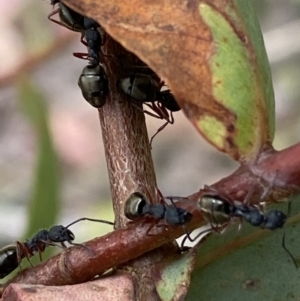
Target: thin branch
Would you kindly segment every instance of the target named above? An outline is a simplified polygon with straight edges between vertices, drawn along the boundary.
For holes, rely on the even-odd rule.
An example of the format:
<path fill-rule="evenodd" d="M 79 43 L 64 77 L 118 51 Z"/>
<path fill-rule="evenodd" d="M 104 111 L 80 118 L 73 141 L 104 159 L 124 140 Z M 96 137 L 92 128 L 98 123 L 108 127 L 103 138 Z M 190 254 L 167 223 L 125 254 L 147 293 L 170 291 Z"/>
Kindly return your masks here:
<path fill-rule="evenodd" d="M 102 274 L 109 269 L 119 265 L 146 253 L 163 245 L 185 233 L 184 227 L 156 227 L 151 231 L 151 235 L 146 235 L 150 225 L 141 219 L 139 222 L 131 224 L 128 228 L 116 230 L 102 237 L 91 240 L 85 244 L 95 255 L 93 256 L 85 248 L 78 246 L 69 248 L 69 249 L 33 268 L 25 270 L 17 275 L 11 282 L 16 283 L 38 284 L 51 285 L 59 285 L 80 283 L 91 279 L 98 275 Z M 195 202 L 189 202 L 181 200 L 179 206 L 189 211 L 194 214 L 193 221 L 187 226 L 190 230 L 194 229 L 204 222 Z"/>
<path fill-rule="evenodd" d="M 154 227 L 150 235 L 146 235 L 149 227 L 149 223 L 144 223 L 146 220 L 140 220 L 139 222 L 132 224 L 127 228 L 114 231 L 102 237 L 93 240 L 86 243 L 86 246 L 92 250 L 96 255 L 92 256 L 84 248 L 78 247 L 70 248 L 66 251 L 31 269 L 25 270 L 15 277 L 11 282 L 16 283 L 28 283 L 35 284 L 56 285 L 71 284 L 83 282 L 103 273 L 108 270 L 148 252 L 165 244 L 185 233 L 183 227 Z M 279 152 L 273 151 L 264 154 L 255 167 L 256 173 L 258 170 L 262 174 L 269 175 L 272 173 L 277 175 L 276 180 L 272 179 L 272 189 L 266 200 L 273 201 L 278 201 L 283 197 L 288 197 L 296 194 L 300 192 L 300 143 Z M 216 183 L 211 188 L 207 188 L 189 196 L 189 200 L 180 200 L 177 205 L 193 214 L 193 219 L 187 226 L 190 231 L 203 225 L 204 221 L 197 204 L 199 197 L 211 189 L 220 191 L 220 194 L 226 195 L 232 199 L 243 200 L 244 195 L 252 189 L 253 185 L 261 183 L 262 177 L 250 172 L 248 167 L 242 166 L 236 172 Z M 258 203 L 262 200 L 255 194 L 250 200 L 252 204 Z M 258 191 L 262 193 L 265 187 L 258 186 Z M 267 182 L 267 175 L 263 180 Z"/>

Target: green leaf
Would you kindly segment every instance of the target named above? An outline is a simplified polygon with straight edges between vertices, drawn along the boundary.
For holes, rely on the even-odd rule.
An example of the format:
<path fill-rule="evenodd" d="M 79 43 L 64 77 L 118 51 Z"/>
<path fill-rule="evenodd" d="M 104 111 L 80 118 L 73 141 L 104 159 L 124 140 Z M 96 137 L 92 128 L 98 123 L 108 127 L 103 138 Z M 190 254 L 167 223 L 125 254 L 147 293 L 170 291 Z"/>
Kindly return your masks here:
<path fill-rule="evenodd" d="M 196 250 L 190 250 L 183 254 L 179 254 L 167 257 L 163 262 L 156 266 L 152 270 L 152 278 L 156 285 L 156 289 L 159 296 L 162 301 L 180 300 L 186 295 L 189 285 L 190 281 L 190 277 L 194 263 L 196 254 Z"/>
<path fill-rule="evenodd" d="M 192 275 L 192 279 L 190 289 L 186 300 L 204 300 L 208 301 L 235 300 L 253 301 L 262 300 L 266 301 L 270 300 L 296 300 L 300 293 L 299 278 L 299 270 L 296 269 L 291 259 L 282 246 L 283 230 L 279 229 L 274 231 L 262 230 L 256 227 L 250 226 L 244 222 L 242 231 L 237 233 L 237 227 L 230 227 L 226 233 L 220 234 L 215 234 L 208 238 L 199 249 L 196 266 Z M 299 213 L 300 209 L 299 196 L 297 200 L 292 202 L 292 217 L 284 227 L 285 235 L 285 245 L 295 258 L 298 263 L 300 256 L 299 245 L 300 217 Z M 286 213 L 288 209 L 287 203 L 282 205 L 274 207 Z"/>
<path fill-rule="evenodd" d="M 213 37 L 213 51 L 209 59 L 209 67 L 212 75 L 213 89 L 212 93 L 215 100 L 228 111 L 227 121 L 218 119 L 217 114 L 204 113 L 195 118 L 194 123 L 201 133 L 219 149 L 223 149 L 234 158 L 240 161 L 250 161 L 255 159 L 261 149 L 271 144 L 274 136 L 274 122 L 275 118 L 273 89 L 269 65 L 265 50 L 261 32 L 251 1 L 235 0 L 235 6 L 227 5 L 226 10 L 222 12 L 210 5 L 202 2 L 199 6 L 199 11 L 202 18 L 210 30 Z"/>
<path fill-rule="evenodd" d="M 59 164 L 56 152 L 53 143 L 49 127 L 47 107 L 45 98 L 28 79 L 28 77 L 23 76 L 19 83 L 19 96 L 22 107 L 33 127 L 36 132 L 37 142 L 37 157 L 32 190 L 32 195 L 29 202 L 29 224 L 26 233 L 26 238 L 32 237 L 40 228 L 46 228 L 54 224 L 58 214 L 60 202 L 60 177 Z"/>

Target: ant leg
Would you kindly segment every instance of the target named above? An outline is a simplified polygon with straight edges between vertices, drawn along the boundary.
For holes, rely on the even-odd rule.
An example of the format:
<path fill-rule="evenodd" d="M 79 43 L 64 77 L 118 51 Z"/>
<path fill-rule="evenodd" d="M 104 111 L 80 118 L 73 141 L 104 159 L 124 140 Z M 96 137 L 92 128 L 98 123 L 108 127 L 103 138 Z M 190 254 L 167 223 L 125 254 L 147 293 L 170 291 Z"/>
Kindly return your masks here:
<path fill-rule="evenodd" d="M 66 249 L 67 249 L 67 247 L 64 242 L 61 242 L 61 248 Z"/>
<path fill-rule="evenodd" d="M 82 31 L 80 40 L 83 45 L 87 47 L 88 47 L 88 44 L 86 40 L 84 40 L 85 36 L 85 32 L 83 32 Z"/>
<path fill-rule="evenodd" d="M 163 224 L 159 225 L 158 226 L 157 222 L 153 222 L 149 225 L 151 226 L 147 229 L 146 234 L 148 236 L 164 236 L 160 234 L 150 234 L 151 230 L 156 226 L 157 227 L 163 227 L 168 226 Z"/>
<path fill-rule="evenodd" d="M 88 60 L 89 58 L 87 53 L 79 53 L 75 52 L 77 53 L 73 53 L 73 57 L 74 56 L 81 59 Z"/>
<path fill-rule="evenodd" d="M 61 22 L 52 18 L 51 17 L 58 13 L 59 13 L 60 9 L 61 8 L 56 8 L 58 9 L 53 10 L 47 17 L 49 20 L 61 26 L 63 26 Z"/>
<path fill-rule="evenodd" d="M 202 235 L 206 233 L 208 233 L 212 232 L 212 228 L 210 228 L 205 230 L 204 230 L 199 233 L 193 238 L 191 237 L 189 232 L 187 230 L 187 233 L 183 240 L 182 239 L 181 245 L 181 249 L 184 249 L 185 248 L 184 245 L 187 239 L 189 239 L 190 242 L 194 242 L 195 241 Z"/>
<path fill-rule="evenodd" d="M 159 198 L 161 200 L 165 199 L 164 198 L 162 193 L 158 187 L 156 185 L 155 189 L 155 193 L 158 199 Z"/>
<path fill-rule="evenodd" d="M 32 268 L 33 266 L 29 258 L 34 255 L 30 253 L 24 244 L 18 241 L 16 242 L 17 252 L 17 259 L 21 272 L 22 270 L 21 264 L 23 257 L 24 259 L 25 257 L 31 266 Z"/>
<path fill-rule="evenodd" d="M 292 203 L 290 199 L 288 201 L 288 206 L 287 217 L 290 216 L 291 211 L 291 207 Z"/>
<path fill-rule="evenodd" d="M 171 124 L 174 124 L 174 119 L 172 111 L 169 111 L 171 113 L 168 113 L 168 110 L 158 101 L 157 104 L 156 108 L 158 108 L 158 110 L 164 118 L 167 121 Z"/>
<path fill-rule="evenodd" d="M 62 247 L 62 246 L 54 242 L 50 241 L 40 240 L 40 242 L 42 242 L 47 245 L 52 246 L 54 246 L 65 249 Z"/>
<path fill-rule="evenodd" d="M 154 109 L 152 105 L 145 103 L 143 104 L 145 105 L 152 109 L 156 114 L 153 113 L 146 110 L 143 110 L 143 114 L 144 113 L 152 117 L 154 117 L 158 119 L 164 119 L 164 117 L 161 113 L 160 115 L 160 111 L 157 111 L 157 109 Z"/>
<path fill-rule="evenodd" d="M 242 203 L 246 206 L 249 206 L 251 197 L 252 197 L 254 192 L 255 186 L 254 184 L 253 184 L 246 196 Z"/>
<path fill-rule="evenodd" d="M 161 224 L 160 223 L 159 225 L 157 220 L 153 221 L 152 221 L 149 228 L 148 229 L 147 228 L 146 235 L 151 236 L 164 236 L 166 235 L 158 234 L 152 234 L 150 233 L 154 227 L 158 228 L 165 227 L 169 227 L 170 225 L 166 223 L 165 224 L 163 220 Z"/>
<path fill-rule="evenodd" d="M 153 111 L 159 115 L 161 119 L 164 119 L 170 123 L 171 123 L 170 119 L 168 118 L 170 117 L 167 109 L 159 102 L 154 102 L 150 105 L 148 105 Z"/>
<path fill-rule="evenodd" d="M 94 257 L 95 253 L 94 251 L 83 244 L 70 242 L 69 241 L 70 245 L 77 246 L 79 246 L 85 249 L 89 252 L 92 257 L 93 255 Z"/>
<path fill-rule="evenodd" d="M 29 258 L 27 256 L 26 258 L 27 260 L 33 269 L 33 266 Z M 20 266 L 21 268 L 21 265 Z"/>
<path fill-rule="evenodd" d="M 169 121 L 167 121 L 160 127 L 159 127 L 155 134 L 152 136 L 149 143 L 150 143 L 150 147 L 152 148 L 152 144 L 154 137 L 166 127 L 169 123 Z"/>
<path fill-rule="evenodd" d="M 114 226 L 114 223 L 106 220 L 99 219 L 95 219 L 83 217 L 84 218 L 80 218 L 71 223 L 67 226 L 65 227 L 68 228 L 73 225 L 79 222 L 84 220 L 96 222 L 108 224 Z"/>
<path fill-rule="evenodd" d="M 298 264 L 295 259 L 294 257 L 288 249 L 286 248 L 285 243 L 285 231 L 283 230 L 282 242 L 282 246 L 283 248 L 288 254 L 292 260 L 296 268 L 297 270 L 298 268 Z"/>

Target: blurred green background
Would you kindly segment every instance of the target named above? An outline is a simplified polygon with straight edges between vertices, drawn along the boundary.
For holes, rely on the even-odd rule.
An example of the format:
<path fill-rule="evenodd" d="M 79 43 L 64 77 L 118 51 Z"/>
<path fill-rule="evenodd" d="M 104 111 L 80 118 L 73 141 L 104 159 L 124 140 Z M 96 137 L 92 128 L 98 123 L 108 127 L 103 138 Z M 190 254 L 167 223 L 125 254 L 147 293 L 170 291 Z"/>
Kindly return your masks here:
<path fill-rule="evenodd" d="M 82 216 L 113 220 L 108 179 L 97 110 L 85 102 L 77 85 L 77 80 L 86 62 L 72 56 L 72 52 L 86 52 L 85 48 L 80 42 L 80 34 L 72 32 L 49 21 L 46 16 L 53 10 L 49 1 L 31 0 L 1 0 L 0 5 L 1 14 L 0 27 L 1 38 L 0 43 L 0 161 L 0 247 L 26 237 L 30 237 L 39 229 L 57 223 L 67 224 Z M 253 0 L 258 12 L 271 65 L 276 99 L 276 132 L 275 145 L 277 149 L 285 148 L 299 141 L 300 113 L 299 99 L 300 57 L 300 1 L 292 0 Z M 204 141 L 181 113 L 175 113 L 175 125 L 169 126 L 154 139 L 152 152 L 159 186 L 165 195 L 186 195 L 197 191 L 205 184 L 210 184 L 231 173 L 238 166 L 224 154 L 219 153 Z M 70 229 L 75 232 L 77 242 L 86 240 L 112 230 L 108 226 L 87 222 L 83 222 Z M 163 122 L 147 116 L 149 136 L 153 134 Z"/>

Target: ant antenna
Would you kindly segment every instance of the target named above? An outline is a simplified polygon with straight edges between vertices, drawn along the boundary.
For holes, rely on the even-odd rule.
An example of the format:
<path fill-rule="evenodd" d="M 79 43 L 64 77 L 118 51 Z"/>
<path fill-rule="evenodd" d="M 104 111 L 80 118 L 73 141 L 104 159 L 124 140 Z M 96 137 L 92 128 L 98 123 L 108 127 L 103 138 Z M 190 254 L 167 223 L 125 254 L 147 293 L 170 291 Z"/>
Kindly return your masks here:
<path fill-rule="evenodd" d="M 96 219 L 89 218 L 83 217 L 84 218 L 80 218 L 71 223 L 64 228 L 68 228 L 73 225 L 81 221 L 86 220 L 90 221 L 103 223 L 108 224 L 114 226 L 114 223 L 106 220 Z"/>
<path fill-rule="evenodd" d="M 295 266 L 297 270 L 299 266 L 291 252 L 286 248 L 285 241 L 285 232 L 283 228 L 282 244 L 283 249 L 286 251 L 292 260 L 294 265 L 295 265 Z M 288 201 L 288 205 L 287 218 L 290 215 L 291 211 L 291 202 L 292 204 L 291 200 Z"/>
<path fill-rule="evenodd" d="M 298 268 L 298 264 L 295 259 L 291 252 L 286 248 L 285 243 L 285 232 L 283 228 L 282 244 L 283 249 L 286 251 L 292 260 L 296 268 L 297 270 Z"/>
<path fill-rule="evenodd" d="M 209 228 L 204 230 L 199 233 L 193 238 L 189 235 L 191 234 L 187 232 L 185 237 L 183 239 L 181 243 L 181 249 L 184 249 L 184 245 L 187 239 L 189 239 L 190 242 L 194 242 L 195 241 L 202 235 L 206 233 L 212 232 L 213 228 Z"/>

